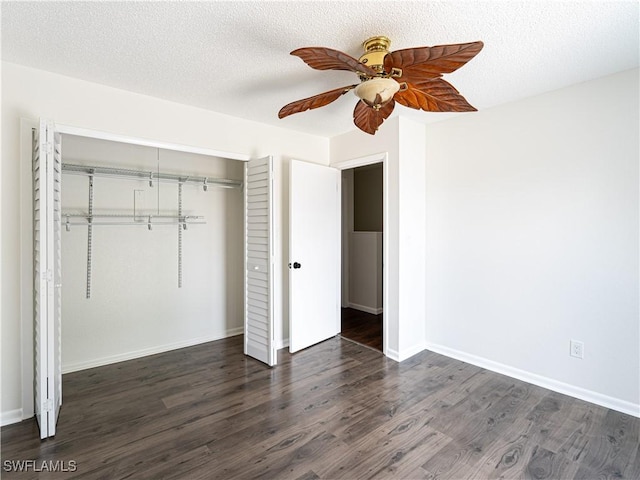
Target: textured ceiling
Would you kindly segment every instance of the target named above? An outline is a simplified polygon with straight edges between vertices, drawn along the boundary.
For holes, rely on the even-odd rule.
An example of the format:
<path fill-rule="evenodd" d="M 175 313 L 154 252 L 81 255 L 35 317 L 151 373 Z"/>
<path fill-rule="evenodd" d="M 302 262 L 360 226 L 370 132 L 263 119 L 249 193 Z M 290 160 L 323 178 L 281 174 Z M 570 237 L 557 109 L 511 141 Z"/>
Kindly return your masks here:
<path fill-rule="evenodd" d="M 8 61 L 261 122 L 330 137 L 354 129 L 352 114 L 357 98 L 348 93 L 329 106 L 279 119 L 276 112 L 286 103 L 358 81 L 355 73 L 313 70 L 288 52 L 303 46 L 327 46 L 359 57 L 363 40 L 374 35 L 385 35 L 392 39 L 391 51 L 411 47 L 483 40 L 485 46 L 478 56 L 458 71 L 445 76 L 478 110 L 639 66 L 639 7 L 637 1 L 453 1 L 436 2 L 340 1 L 293 2 L 2 2 L 2 60 Z M 398 106 L 395 111 L 425 122 L 435 121 L 454 114 L 425 113 Z"/>

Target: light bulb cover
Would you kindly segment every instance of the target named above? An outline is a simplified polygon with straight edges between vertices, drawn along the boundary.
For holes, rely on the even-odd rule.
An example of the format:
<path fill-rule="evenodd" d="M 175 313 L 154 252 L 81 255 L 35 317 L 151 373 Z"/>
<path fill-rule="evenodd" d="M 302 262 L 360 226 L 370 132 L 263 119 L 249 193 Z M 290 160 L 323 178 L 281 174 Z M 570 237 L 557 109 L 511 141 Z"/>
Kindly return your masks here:
<path fill-rule="evenodd" d="M 398 92 L 400 88 L 400 84 L 395 80 L 390 78 L 373 78 L 360 83 L 354 90 L 355 95 L 357 96 L 370 106 L 378 107 L 392 99 L 396 92 Z M 379 94 L 379 99 L 376 98 Z"/>

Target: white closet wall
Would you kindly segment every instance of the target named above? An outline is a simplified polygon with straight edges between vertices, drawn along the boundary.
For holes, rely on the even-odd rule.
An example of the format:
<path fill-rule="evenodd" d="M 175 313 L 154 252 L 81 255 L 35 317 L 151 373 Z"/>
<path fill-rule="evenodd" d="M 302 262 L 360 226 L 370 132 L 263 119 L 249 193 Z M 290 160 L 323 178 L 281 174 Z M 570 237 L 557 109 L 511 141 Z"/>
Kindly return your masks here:
<path fill-rule="evenodd" d="M 75 226 L 62 233 L 62 360 L 64 373 L 212 340 L 241 333 L 243 328 L 242 301 L 242 238 L 242 192 L 239 188 L 225 189 L 209 185 L 206 192 L 199 186 L 184 184 L 183 189 L 183 215 L 203 215 L 206 225 L 191 225 L 183 233 L 182 288 L 178 288 L 178 226 L 154 226 L 150 232 L 146 226 L 93 226 L 91 298 L 86 298 L 87 270 L 87 226 Z M 163 172 L 243 180 L 243 162 L 145 147 L 71 136 L 63 136 L 63 162 L 135 169 L 159 169 Z M 160 183 L 119 178 L 94 177 L 94 213 L 133 213 L 135 190 L 141 191 L 136 200 L 137 213 L 159 214 L 178 214 L 178 184 Z M 64 174 L 62 186 L 63 211 L 87 213 L 89 177 Z"/>

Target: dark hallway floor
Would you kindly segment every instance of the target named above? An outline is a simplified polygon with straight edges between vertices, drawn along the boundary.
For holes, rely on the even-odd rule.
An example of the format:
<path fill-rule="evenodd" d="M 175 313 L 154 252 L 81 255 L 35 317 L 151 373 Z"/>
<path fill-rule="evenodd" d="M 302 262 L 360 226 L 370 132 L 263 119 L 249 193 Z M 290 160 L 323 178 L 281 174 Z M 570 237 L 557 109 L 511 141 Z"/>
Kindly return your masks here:
<path fill-rule="evenodd" d="M 382 314 L 376 315 L 349 308 L 342 308 L 341 323 L 341 336 L 345 338 L 373 348 L 383 352 L 383 323 Z"/>

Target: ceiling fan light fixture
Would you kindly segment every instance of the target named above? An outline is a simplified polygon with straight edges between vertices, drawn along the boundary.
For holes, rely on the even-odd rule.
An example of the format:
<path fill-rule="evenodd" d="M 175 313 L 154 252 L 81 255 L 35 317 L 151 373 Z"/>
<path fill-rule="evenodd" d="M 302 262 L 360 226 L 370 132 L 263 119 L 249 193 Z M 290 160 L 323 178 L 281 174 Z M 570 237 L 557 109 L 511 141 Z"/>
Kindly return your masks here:
<path fill-rule="evenodd" d="M 291 54 L 298 57 L 315 70 L 328 70 L 349 71 L 358 75 L 360 83 L 337 88 L 289 103 L 280 109 L 277 117 L 284 118 L 292 114 L 325 106 L 352 90 L 360 100 L 356 104 L 353 114 L 354 124 L 363 132 L 373 135 L 394 110 L 396 104 L 406 107 L 429 112 L 468 112 L 476 110 L 451 84 L 441 78 L 443 74 L 453 72 L 465 64 L 481 51 L 484 45 L 482 41 L 410 48 L 389 52 L 390 40 L 383 35 L 367 39 L 363 44 L 365 52 L 358 60 L 343 52 L 325 47 L 305 47 L 294 50 Z"/>
<path fill-rule="evenodd" d="M 400 85 L 396 80 L 389 78 L 374 78 L 365 81 L 356 86 L 353 93 L 370 106 L 377 107 L 384 104 L 393 98 L 393 96 L 400 90 Z"/>

